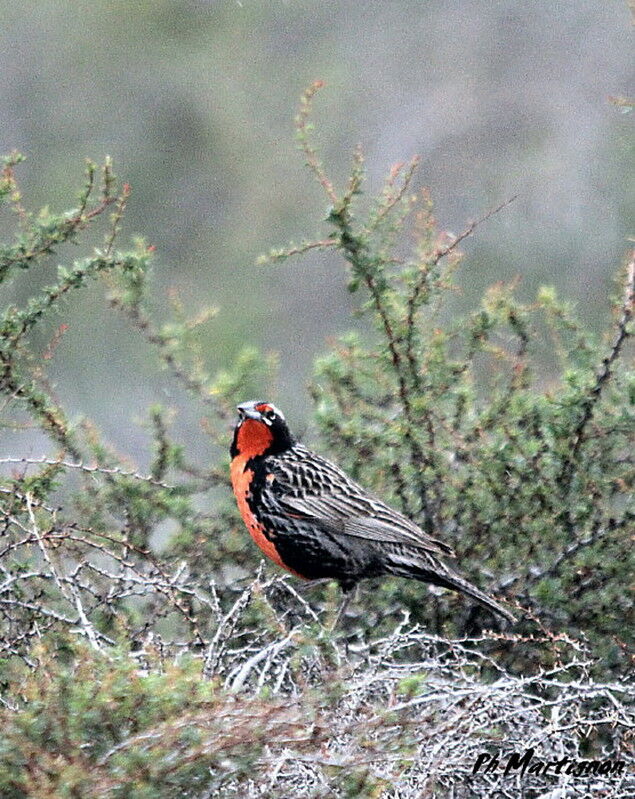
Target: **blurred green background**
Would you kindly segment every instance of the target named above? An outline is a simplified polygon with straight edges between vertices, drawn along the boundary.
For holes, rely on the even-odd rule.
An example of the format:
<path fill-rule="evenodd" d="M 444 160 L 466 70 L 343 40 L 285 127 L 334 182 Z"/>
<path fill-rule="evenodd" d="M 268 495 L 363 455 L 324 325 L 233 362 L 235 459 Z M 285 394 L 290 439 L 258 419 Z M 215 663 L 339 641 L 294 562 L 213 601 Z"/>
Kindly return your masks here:
<path fill-rule="evenodd" d="M 306 416 L 306 382 L 314 355 L 324 349 L 328 338 L 351 327 L 350 312 L 357 299 L 346 294 L 344 272 L 335 254 L 316 255 L 275 267 L 254 267 L 256 257 L 269 248 L 327 232 L 320 222 L 327 204 L 305 170 L 294 141 L 292 120 L 302 90 L 317 78 L 328 83 L 315 102 L 318 133 L 329 172 L 340 185 L 346 178 L 352 147 L 363 144 L 372 188 L 378 188 L 391 165 L 419 153 L 423 161 L 416 185 L 430 187 L 441 227 L 459 233 L 469 221 L 517 192 L 520 198 L 468 240 L 456 310 L 471 307 L 487 284 L 522 276 L 520 294 L 528 298 L 545 281 L 581 304 L 585 316 L 599 328 L 606 317 L 611 280 L 632 232 L 633 158 L 632 119 L 607 98 L 632 93 L 633 66 L 629 12 L 626 0 L 536 0 L 530 3 L 465 0 L 366 2 L 287 0 L 172 0 L 64 2 L 0 2 L 0 150 L 20 149 L 29 159 L 19 170 L 28 207 L 50 203 L 55 211 L 71 207 L 82 182 L 83 158 L 113 157 L 117 174 L 134 187 L 121 242 L 138 233 L 157 246 L 154 280 L 157 315 L 165 316 L 167 291 L 176 288 L 191 313 L 210 303 L 220 310 L 205 332 L 210 370 L 224 366 L 245 343 L 280 352 L 279 399 L 297 428 Z M 144 343 L 103 303 L 103 287 L 96 285 L 74 298 L 57 321 L 70 324 L 49 365 L 56 393 L 72 413 L 93 417 L 107 438 L 143 461 L 147 433 L 130 423 L 155 400 L 184 409 L 176 422 L 182 436 L 205 456 L 196 410 L 188 410 L 179 389 L 155 368 Z M 41 275 L 17 275 L 1 303 L 24 299 Z M 41 454 L 43 441 L 32 440 L 32 454 Z"/>

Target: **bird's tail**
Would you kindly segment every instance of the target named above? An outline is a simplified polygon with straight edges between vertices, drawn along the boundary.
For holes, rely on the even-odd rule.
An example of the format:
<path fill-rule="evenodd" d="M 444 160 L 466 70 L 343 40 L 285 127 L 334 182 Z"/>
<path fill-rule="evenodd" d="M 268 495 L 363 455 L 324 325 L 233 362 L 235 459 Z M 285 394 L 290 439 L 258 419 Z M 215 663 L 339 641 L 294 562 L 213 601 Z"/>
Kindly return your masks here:
<path fill-rule="evenodd" d="M 409 564 L 408 571 L 394 570 L 397 574 L 461 592 L 473 598 L 493 612 L 503 617 L 510 623 L 514 623 L 516 619 L 514 615 L 490 596 L 456 573 L 438 561 L 439 568 L 433 569 L 420 565 Z"/>

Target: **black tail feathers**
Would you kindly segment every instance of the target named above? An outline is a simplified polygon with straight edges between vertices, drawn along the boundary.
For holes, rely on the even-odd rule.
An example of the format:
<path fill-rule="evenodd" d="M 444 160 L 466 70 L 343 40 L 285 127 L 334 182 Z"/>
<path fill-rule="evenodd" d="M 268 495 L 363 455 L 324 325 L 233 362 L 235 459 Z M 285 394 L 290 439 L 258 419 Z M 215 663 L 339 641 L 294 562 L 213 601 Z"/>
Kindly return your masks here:
<path fill-rule="evenodd" d="M 395 569 L 393 573 L 406 577 L 426 582 L 460 592 L 474 599 L 494 613 L 504 618 L 510 623 L 516 623 L 516 617 L 508 610 L 490 596 L 440 562 L 438 570 L 409 564 L 407 569 Z"/>

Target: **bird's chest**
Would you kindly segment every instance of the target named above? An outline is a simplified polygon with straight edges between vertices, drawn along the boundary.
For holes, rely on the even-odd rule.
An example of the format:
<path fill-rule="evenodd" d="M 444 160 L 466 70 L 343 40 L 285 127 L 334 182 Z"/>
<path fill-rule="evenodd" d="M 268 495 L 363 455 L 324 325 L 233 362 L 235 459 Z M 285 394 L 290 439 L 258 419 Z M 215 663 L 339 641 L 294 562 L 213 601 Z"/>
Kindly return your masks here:
<path fill-rule="evenodd" d="M 265 473 L 260 475 L 261 470 L 252 468 L 246 459 L 235 457 L 231 464 L 230 475 L 233 489 L 241 516 L 252 538 L 265 555 L 277 564 L 288 569 L 280 557 L 274 542 L 273 531 L 267 529 L 258 516 L 258 506 L 262 501 L 262 489 L 268 487 L 272 481 L 272 477 Z"/>

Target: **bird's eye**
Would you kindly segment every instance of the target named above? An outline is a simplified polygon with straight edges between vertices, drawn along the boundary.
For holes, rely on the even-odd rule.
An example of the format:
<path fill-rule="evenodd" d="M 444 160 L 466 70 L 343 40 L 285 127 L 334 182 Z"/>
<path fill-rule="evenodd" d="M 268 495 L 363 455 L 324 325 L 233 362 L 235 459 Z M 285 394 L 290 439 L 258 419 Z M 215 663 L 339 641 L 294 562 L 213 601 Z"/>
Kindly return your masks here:
<path fill-rule="evenodd" d="M 272 421 L 276 418 L 276 414 L 274 410 L 270 409 L 266 411 L 264 415 L 268 420 Z"/>

